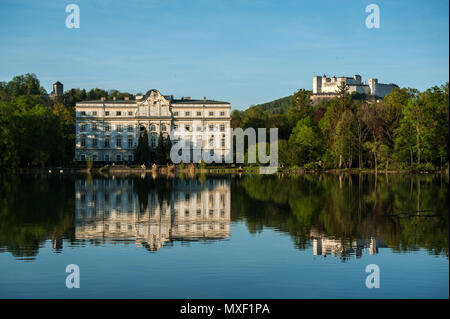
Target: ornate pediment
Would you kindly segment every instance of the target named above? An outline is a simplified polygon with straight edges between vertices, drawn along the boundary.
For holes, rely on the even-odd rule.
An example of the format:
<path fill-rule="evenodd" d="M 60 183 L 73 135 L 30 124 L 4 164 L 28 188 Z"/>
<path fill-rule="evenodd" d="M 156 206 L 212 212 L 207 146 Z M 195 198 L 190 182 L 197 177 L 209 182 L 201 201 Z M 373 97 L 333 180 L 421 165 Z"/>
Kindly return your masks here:
<path fill-rule="evenodd" d="M 137 115 L 140 116 L 166 116 L 169 114 L 169 110 L 170 102 L 157 90 L 153 89 L 148 91 L 146 95 L 139 101 L 137 103 L 138 108 Z"/>

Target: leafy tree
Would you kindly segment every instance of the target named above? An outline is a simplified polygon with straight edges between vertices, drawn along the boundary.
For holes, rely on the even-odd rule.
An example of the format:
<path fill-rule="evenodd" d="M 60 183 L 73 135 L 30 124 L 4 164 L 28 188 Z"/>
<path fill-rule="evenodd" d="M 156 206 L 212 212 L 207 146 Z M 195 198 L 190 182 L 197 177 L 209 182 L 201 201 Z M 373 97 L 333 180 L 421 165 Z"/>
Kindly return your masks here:
<path fill-rule="evenodd" d="M 352 168 L 352 161 L 357 157 L 358 153 L 358 139 L 356 133 L 356 122 L 353 114 L 350 110 L 346 110 L 343 115 L 336 128 L 336 136 L 334 142 L 333 149 L 335 156 L 339 158 L 339 169 L 342 165 L 342 160 L 344 160 L 348 168 Z"/>
<path fill-rule="evenodd" d="M 148 139 L 148 135 L 146 129 L 144 129 L 144 131 L 140 133 L 139 139 L 138 140 L 138 144 L 134 154 L 135 162 L 138 164 L 148 164 L 150 161 L 150 148 Z"/>
<path fill-rule="evenodd" d="M 319 159 L 323 151 L 323 142 L 322 138 L 321 133 L 317 126 L 314 122 L 311 117 L 306 117 L 299 121 L 293 131 L 289 140 L 289 142 L 298 145 L 301 159 L 301 162 L 298 164 L 304 165 L 304 164 L 316 161 Z"/>

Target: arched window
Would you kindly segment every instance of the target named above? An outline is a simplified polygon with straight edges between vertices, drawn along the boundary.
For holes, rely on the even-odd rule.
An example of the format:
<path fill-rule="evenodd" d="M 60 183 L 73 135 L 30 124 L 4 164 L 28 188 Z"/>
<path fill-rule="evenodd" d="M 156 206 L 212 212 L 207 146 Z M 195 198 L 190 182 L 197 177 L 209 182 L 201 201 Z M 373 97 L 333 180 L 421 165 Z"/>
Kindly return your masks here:
<path fill-rule="evenodd" d="M 156 129 L 156 127 L 153 123 L 150 127 L 150 131 L 155 131 Z"/>
<path fill-rule="evenodd" d="M 161 131 L 164 132 L 166 131 L 166 125 L 162 124 L 164 125 L 161 125 Z"/>

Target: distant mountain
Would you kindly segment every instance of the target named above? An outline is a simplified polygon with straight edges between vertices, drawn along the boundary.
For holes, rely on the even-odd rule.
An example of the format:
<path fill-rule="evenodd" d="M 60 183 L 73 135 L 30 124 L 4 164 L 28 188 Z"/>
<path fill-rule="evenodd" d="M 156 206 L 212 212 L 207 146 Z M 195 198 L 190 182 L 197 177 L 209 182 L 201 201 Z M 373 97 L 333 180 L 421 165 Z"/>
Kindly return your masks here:
<path fill-rule="evenodd" d="M 291 96 L 287 96 L 273 101 L 251 106 L 252 107 L 261 107 L 263 111 L 269 114 L 281 114 L 286 112 L 289 108 L 291 104 L 291 102 L 292 94 Z"/>

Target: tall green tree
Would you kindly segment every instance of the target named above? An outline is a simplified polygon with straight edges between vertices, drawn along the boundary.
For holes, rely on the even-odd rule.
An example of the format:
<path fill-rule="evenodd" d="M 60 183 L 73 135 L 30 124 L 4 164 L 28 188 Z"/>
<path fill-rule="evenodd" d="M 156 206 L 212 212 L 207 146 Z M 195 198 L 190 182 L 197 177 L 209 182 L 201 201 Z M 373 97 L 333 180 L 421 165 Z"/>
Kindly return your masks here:
<path fill-rule="evenodd" d="M 146 129 L 143 129 L 145 130 L 141 132 L 138 140 L 138 144 L 135 150 L 134 158 L 136 163 L 139 164 L 145 164 L 147 165 L 150 161 L 150 149 L 148 135 Z"/>

